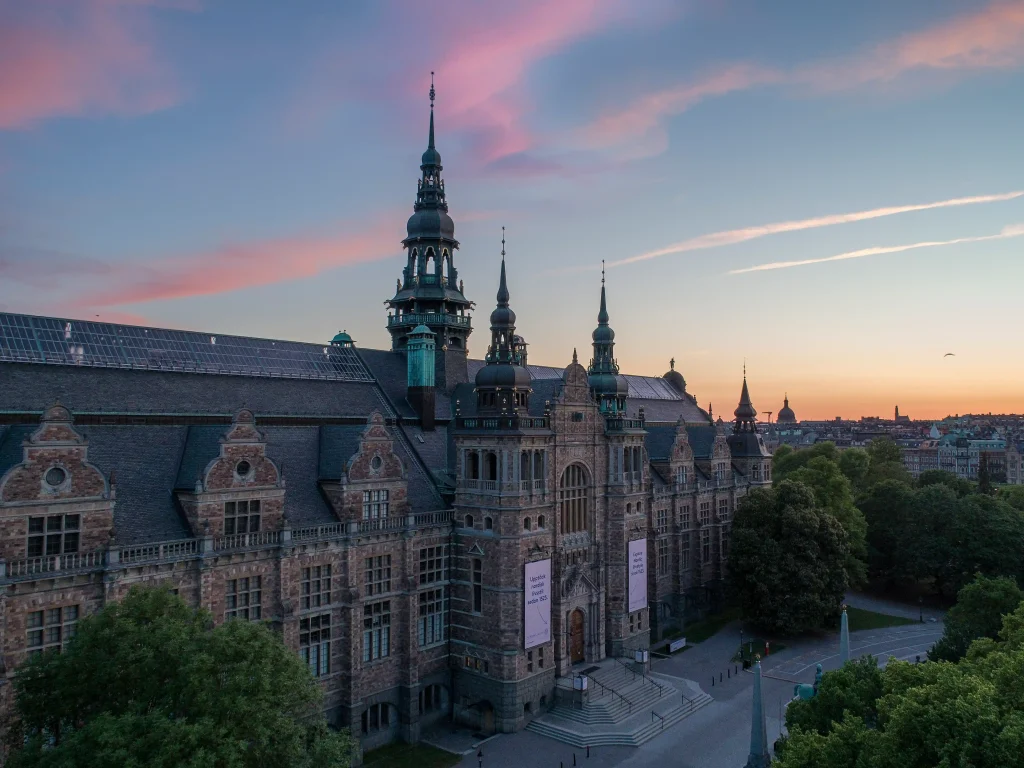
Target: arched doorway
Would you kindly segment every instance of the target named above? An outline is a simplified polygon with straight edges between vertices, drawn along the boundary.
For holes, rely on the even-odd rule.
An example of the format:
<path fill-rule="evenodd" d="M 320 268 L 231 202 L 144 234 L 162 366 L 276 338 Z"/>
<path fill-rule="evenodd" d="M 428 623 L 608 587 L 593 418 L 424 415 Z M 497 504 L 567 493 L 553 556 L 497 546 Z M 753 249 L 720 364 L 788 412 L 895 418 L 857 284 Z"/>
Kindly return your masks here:
<path fill-rule="evenodd" d="M 585 655 L 584 651 L 585 647 L 584 640 L 584 612 L 580 609 L 576 609 L 570 613 L 569 628 L 569 654 L 571 663 L 575 664 L 584 660 Z"/>

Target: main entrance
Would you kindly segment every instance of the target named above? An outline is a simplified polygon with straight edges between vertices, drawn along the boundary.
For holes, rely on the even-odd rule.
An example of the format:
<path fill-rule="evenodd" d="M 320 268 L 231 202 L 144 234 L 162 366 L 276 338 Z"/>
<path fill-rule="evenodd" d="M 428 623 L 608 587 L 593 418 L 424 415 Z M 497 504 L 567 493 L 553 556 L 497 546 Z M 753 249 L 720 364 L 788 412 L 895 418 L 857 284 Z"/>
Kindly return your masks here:
<path fill-rule="evenodd" d="M 584 660 L 584 615 L 582 610 L 576 609 L 570 614 L 569 631 L 569 653 L 571 663 L 576 663 Z"/>

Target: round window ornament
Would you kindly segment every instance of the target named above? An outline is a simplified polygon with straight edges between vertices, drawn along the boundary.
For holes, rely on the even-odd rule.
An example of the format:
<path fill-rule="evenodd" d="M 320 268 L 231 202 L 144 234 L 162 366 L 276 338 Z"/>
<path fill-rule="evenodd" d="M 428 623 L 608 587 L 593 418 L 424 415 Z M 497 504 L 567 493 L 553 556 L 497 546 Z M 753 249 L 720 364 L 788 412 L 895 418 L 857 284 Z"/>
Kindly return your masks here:
<path fill-rule="evenodd" d="M 250 475 L 252 468 L 249 462 L 245 460 L 239 462 L 236 466 L 236 474 L 240 477 L 246 477 Z"/>
<path fill-rule="evenodd" d="M 375 472 L 375 473 L 380 471 L 383 465 L 383 459 L 379 456 L 374 456 L 371 460 L 370 465 L 371 471 Z"/>
<path fill-rule="evenodd" d="M 51 487 L 56 488 L 64 484 L 68 477 L 68 474 L 66 470 L 58 466 L 54 466 L 47 470 L 44 477 L 45 482 Z"/>

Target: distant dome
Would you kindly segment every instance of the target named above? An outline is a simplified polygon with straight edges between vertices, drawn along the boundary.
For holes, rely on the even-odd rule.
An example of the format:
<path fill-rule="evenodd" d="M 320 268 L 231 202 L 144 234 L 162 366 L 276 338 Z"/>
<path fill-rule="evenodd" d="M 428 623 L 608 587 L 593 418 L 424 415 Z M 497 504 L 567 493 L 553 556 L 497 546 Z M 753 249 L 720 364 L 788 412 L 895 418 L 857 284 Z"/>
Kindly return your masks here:
<path fill-rule="evenodd" d="M 593 341 L 597 343 L 610 343 L 614 341 L 615 335 L 614 331 L 609 325 L 600 325 L 595 328 L 592 334 Z"/>
<path fill-rule="evenodd" d="M 672 369 L 664 374 L 663 378 L 678 392 L 683 395 L 686 391 L 686 383 L 684 377 L 676 370 Z"/>
<path fill-rule="evenodd" d="M 341 331 L 335 335 L 331 342 L 332 345 L 347 346 L 354 344 L 354 341 L 346 331 Z"/>
<path fill-rule="evenodd" d="M 589 388 L 598 396 L 603 395 L 615 397 L 624 397 L 628 396 L 628 382 L 624 376 L 611 373 L 602 372 L 590 374 L 588 380 Z"/>
<path fill-rule="evenodd" d="M 455 224 L 449 214 L 440 208 L 422 208 L 412 214 L 407 223 L 407 233 L 409 239 L 419 237 L 426 238 L 443 238 L 454 239 Z"/>
<path fill-rule="evenodd" d="M 791 424 L 797 421 L 794 411 L 789 406 L 788 395 L 784 400 L 784 407 L 778 412 L 777 419 L 777 423 Z"/>

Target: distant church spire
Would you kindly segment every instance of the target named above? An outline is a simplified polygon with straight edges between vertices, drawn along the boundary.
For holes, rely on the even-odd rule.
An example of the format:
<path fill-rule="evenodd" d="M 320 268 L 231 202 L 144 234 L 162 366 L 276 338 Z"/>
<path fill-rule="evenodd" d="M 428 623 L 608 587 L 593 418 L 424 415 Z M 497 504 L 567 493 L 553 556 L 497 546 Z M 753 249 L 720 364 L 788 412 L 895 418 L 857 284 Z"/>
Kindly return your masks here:
<path fill-rule="evenodd" d="M 752 404 L 749 394 L 746 376 L 746 366 L 744 361 L 743 372 L 744 370 L 742 389 L 738 407 L 734 410 L 735 422 L 734 432 L 757 432 L 756 419 L 757 413 Z"/>

